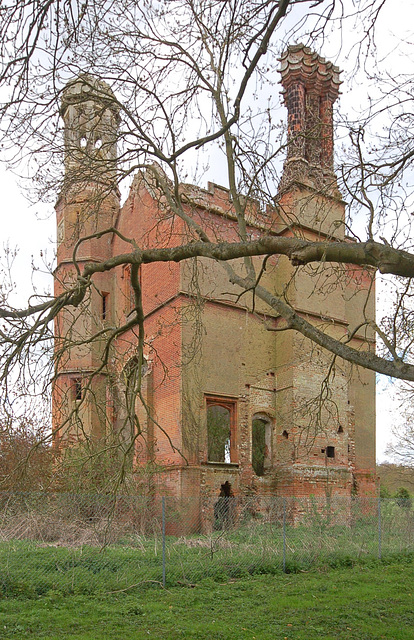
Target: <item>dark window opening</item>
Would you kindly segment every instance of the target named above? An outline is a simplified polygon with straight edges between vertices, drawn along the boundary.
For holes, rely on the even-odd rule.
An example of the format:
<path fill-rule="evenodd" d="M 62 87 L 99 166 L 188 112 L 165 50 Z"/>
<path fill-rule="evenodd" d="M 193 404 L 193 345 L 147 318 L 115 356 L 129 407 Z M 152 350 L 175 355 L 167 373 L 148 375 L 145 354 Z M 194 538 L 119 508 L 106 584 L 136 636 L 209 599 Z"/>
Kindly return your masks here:
<path fill-rule="evenodd" d="M 265 465 L 264 467 L 266 452 L 266 421 L 259 419 L 253 419 L 252 426 L 252 464 L 255 474 L 261 477 L 264 473 Z"/>
<path fill-rule="evenodd" d="M 234 450 L 235 440 L 234 436 L 235 426 L 235 404 L 234 402 L 212 398 L 207 398 L 207 459 L 211 462 L 218 462 L 227 463 L 234 462 Z"/>
<path fill-rule="evenodd" d="M 74 380 L 73 389 L 74 397 L 75 401 L 79 401 L 82 400 L 82 382 L 80 378 L 78 378 Z"/>
<path fill-rule="evenodd" d="M 73 240 L 78 240 L 81 234 L 82 228 L 81 216 L 79 211 L 77 211 L 76 214 L 76 219 L 73 230 Z"/>
<path fill-rule="evenodd" d="M 135 305 L 135 301 L 134 292 L 131 282 L 131 265 L 127 265 L 123 267 L 124 290 L 123 292 L 125 300 L 125 314 L 128 315 L 133 309 Z"/>
<path fill-rule="evenodd" d="M 102 310 L 101 316 L 102 314 L 102 320 L 104 321 L 108 318 L 109 304 L 109 294 L 107 293 L 102 292 Z"/>
<path fill-rule="evenodd" d="M 289 438 L 289 434 L 285 429 L 282 434 L 282 435 L 284 439 L 288 439 Z"/>
<path fill-rule="evenodd" d="M 338 433 L 341 434 L 345 431 L 344 430 L 342 426 L 343 425 L 339 425 L 338 429 Z"/>
<path fill-rule="evenodd" d="M 256 475 L 260 476 L 264 475 L 266 469 L 271 466 L 272 431 L 272 425 L 271 421 L 267 415 L 262 415 L 258 414 L 253 417 L 252 424 L 252 463 L 253 469 Z"/>
<path fill-rule="evenodd" d="M 328 446 L 326 449 L 326 456 L 329 458 L 334 458 L 335 456 L 335 447 L 331 446 Z"/>
<path fill-rule="evenodd" d="M 124 286 L 125 310 L 126 315 L 128 315 L 136 308 L 135 293 L 131 279 L 131 265 L 127 264 L 129 265 L 124 266 L 123 272 Z M 142 288 L 142 271 L 141 266 L 139 266 L 138 273 L 138 282 L 140 287 Z"/>

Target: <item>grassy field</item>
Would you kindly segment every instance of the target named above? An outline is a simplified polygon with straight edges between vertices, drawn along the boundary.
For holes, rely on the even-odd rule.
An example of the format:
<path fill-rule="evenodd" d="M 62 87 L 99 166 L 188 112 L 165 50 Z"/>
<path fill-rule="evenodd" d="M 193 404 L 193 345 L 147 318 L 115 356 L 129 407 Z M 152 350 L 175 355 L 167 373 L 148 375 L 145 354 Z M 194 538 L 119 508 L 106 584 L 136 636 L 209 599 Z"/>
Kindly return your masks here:
<path fill-rule="evenodd" d="M 163 581 L 162 545 L 149 539 L 140 541 L 139 547 L 118 545 L 105 548 L 85 546 L 77 548 L 57 547 L 22 540 L 0 543 L 0 597 L 15 597 L 34 598 L 52 593 L 64 596 L 81 595 L 92 596 L 110 591 L 120 591 L 138 584 L 141 590 L 151 588 Z M 261 575 L 283 575 L 282 551 L 284 546 L 281 541 L 257 536 L 244 540 L 240 534 L 235 535 L 210 540 L 205 538 L 169 539 L 166 548 L 165 584 L 167 588 L 197 583 L 207 578 L 219 583 Z M 297 538 L 296 545 L 292 535 L 287 551 L 286 574 L 353 566 L 379 557 L 374 543 L 370 546 L 368 536 L 364 535 L 361 543 L 356 535 L 352 545 L 334 528 L 326 541 L 323 535 Z M 411 552 L 399 549 L 397 553 L 388 551 L 382 557 L 388 561 L 397 555 L 403 557 Z"/>
<path fill-rule="evenodd" d="M 219 584 L 208 578 L 191 588 L 175 587 L 165 590 L 155 586 L 151 590 L 132 589 L 116 593 L 102 593 L 98 595 L 64 595 L 50 591 L 45 596 L 4 598 L 0 600 L 0 638 L 52 640 L 139 640 L 143 639 L 230 640 L 412 640 L 414 624 L 414 560 L 411 555 L 388 563 L 375 561 L 353 567 L 274 576 L 260 576 Z"/>
<path fill-rule="evenodd" d="M 0 639 L 79 640 L 201 639 L 210 640 L 414 640 L 414 513 L 411 503 L 401 505 L 395 500 L 381 502 L 381 518 L 378 517 L 378 503 L 353 502 L 322 508 L 311 503 L 296 525 L 280 519 L 280 504 L 274 500 L 265 514 L 246 509 L 238 514 L 237 526 L 205 533 L 165 535 L 164 544 L 157 518 L 126 518 L 127 528 L 111 519 L 111 528 L 101 513 L 73 514 L 66 504 L 62 514 L 52 499 L 52 509 L 43 496 L 37 509 L 21 509 L 7 503 L 0 529 Z M 169 522 L 182 522 L 184 515 L 175 511 Z M 164 556 L 166 588 L 162 588 Z"/>
<path fill-rule="evenodd" d="M 165 587 L 170 588 L 180 585 L 197 583 L 206 578 L 221 583 L 265 574 L 282 576 L 284 566 L 286 573 L 297 573 L 317 569 L 321 571 L 367 563 L 379 557 L 378 525 L 375 521 L 358 523 L 352 527 L 329 525 L 317 521 L 308 526 L 290 527 L 286 532 L 286 541 L 283 540 L 283 529 L 267 523 L 250 523 L 233 530 L 212 532 L 208 535 L 196 535 L 185 537 L 167 536 L 165 543 Z M 66 546 L 33 540 L 10 540 L 0 542 L 0 597 L 19 597 L 34 598 L 52 593 L 64 596 L 82 595 L 89 596 L 126 589 L 133 585 L 140 585 L 140 589 L 152 588 L 163 581 L 163 546 L 161 537 L 134 535 L 107 546 L 92 545 Z M 388 561 L 394 556 L 403 557 L 413 553 L 414 528 L 410 512 L 410 526 L 400 518 L 385 526 L 381 536 L 381 557 Z"/>

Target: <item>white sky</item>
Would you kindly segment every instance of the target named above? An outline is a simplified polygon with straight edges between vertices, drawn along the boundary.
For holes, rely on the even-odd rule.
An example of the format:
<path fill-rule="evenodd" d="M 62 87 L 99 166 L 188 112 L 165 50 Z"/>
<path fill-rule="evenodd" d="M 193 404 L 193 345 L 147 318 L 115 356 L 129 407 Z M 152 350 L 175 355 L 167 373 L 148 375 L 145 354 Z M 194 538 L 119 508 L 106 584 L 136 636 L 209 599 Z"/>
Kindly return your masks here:
<path fill-rule="evenodd" d="M 42 255 L 53 257 L 55 250 L 55 219 L 53 206 L 41 204 L 34 206 L 30 205 L 20 189 L 17 178 L 0 164 L 0 191 L 4 209 L 3 214 L 1 245 L 2 254 L 4 246 L 9 245 L 10 249 L 18 248 L 18 253 L 13 263 L 12 276 L 16 285 L 15 292 L 12 302 L 17 305 L 24 305 L 28 298 L 33 292 L 33 281 L 40 292 L 51 288 L 52 278 L 45 273 Z M 32 272 L 32 262 L 40 270 L 38 274 Z"/>
<path fill-rule="evenodd" d="M 13 279 L 16 284 L 15 295 L 12 300 L 14 304 L 23 306 L 28 297 L 33 292 L 32 279 L 40 293 L 52 289 L 52 277 L 46 273 L 44 261 L 51 263 L 55 249 L 55 221 L 53 205 L 40 204 L 36 206 L 30 206 L 18 185 L 18 179 L 0 164 L 0 191 L 4 208 L 1 241 L 3 246 L 9 244 L 11 248 L 18 247 L 18 253 L 13 266 Z M 390 0 L 385 6 L 378 28 L 378 40 L 384 53 L 390 54 L 383 63 L 392 72 L 393 67 L 401 71 L 412 72 L 413 60 L 413 37 L 411 24 L 414 24 L 414 4 L 411 0 L 404 2 L 404 11 L 400 3 L 397 10 L 394 2 Z M 385 449 L 391 438 L 390 430 L 400 419 L 400 401 L 396 399 L 395 391 L 398 386 L 379 376 L 377 396 L 377 460 L 383 461 Z M 354 87 L 350 92 L 344 83 L 340 100 L 340 110 L 348 113 L 358 102 L 363 104 L 368 99 L 365 87 Z M 355 62 L 352 56 L 347 56 L 346 41 L 339 57 L 333 61 L 344 70 L 343 81 Z M 220 184 L 220 167 L 215 171 L 213 166 L 205 178 Z M 329 58 L 329 42 L 321 53 Z M 40 270 L 32 275 L 32 262 Z M 285 117 L 282 110 L 280 118 Z"/>

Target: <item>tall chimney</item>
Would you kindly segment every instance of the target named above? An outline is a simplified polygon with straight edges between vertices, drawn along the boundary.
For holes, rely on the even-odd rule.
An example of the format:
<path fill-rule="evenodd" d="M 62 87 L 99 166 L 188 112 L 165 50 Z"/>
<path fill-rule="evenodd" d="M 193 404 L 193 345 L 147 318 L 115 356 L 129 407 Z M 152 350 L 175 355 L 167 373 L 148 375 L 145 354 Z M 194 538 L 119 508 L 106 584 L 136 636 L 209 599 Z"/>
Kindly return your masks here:
<path fill-rule="evenodd" d="M 302 184 L 317 190 L 326 190 L 338 194 L 333 164 L 333 105 L 339 94 L 340 81 L 338 68 L 302 44 L 289 46 L 280 59 L 281 65 L 280 69 L 284 103 L 288 110 L 288 147 L 283 174 L 279 188 L 279 193 L 286 191 L 293 183 Z"/>

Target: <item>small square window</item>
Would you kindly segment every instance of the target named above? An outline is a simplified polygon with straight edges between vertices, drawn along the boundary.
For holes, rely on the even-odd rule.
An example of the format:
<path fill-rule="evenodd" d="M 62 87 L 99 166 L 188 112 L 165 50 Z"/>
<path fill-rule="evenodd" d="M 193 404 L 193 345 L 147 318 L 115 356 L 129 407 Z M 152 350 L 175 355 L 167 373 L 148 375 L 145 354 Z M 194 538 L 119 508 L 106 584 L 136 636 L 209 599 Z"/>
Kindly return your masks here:
<path fill-rule="evenodd" d="M 326 451 L 326 456 L 329 458 L 334 458 L 335 456 L 335 447 L 333 446 L 327 446 Z"/>

